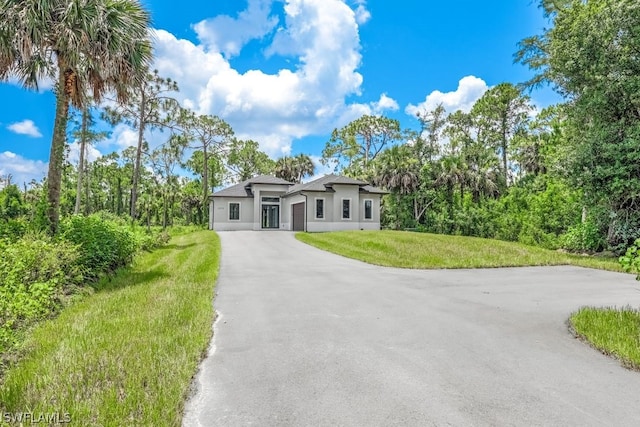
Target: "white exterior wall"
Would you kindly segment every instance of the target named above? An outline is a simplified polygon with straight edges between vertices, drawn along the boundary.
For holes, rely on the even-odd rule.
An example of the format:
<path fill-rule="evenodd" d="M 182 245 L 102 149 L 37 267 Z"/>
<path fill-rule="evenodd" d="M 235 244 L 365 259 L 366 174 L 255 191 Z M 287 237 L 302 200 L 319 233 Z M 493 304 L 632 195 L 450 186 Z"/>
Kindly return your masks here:
<path fill-rule="evenodd" d="M 340 185 L 336 184 L 332 186 L 334 190 L 333 197 L 332 222 L 331 231 L 348 230 L 358 230 L 361 206 L 359 202 L 360 198 L 359 189 L 358 185 Z M 342 203 L 344 199 L 350 199 L 350 219 L 342 219 Z"/>
<path fill-rule="evenodd" d="M 253 228 L 254 221 L 253 198 L 215 197 L 213 201 L 213 229 L 217 231 L 242 230 L 252 230 Z M 229 203 L 240 203 L 240 220 L 229 220 Z"/>
<path fill-rule="evenodd" d="M 369 230 L 380 230 L 380 204 L 381 196 L 378 194 L 360 194 L 360 215 L 359 219 L 360 223 L 360 229 Z M 372 219 L 369 220 L 365 219 L 365 200 L 372 200 Z"/>
<path fill-rule="evenodd" d="M 380 195 L 376 194 L 360 194 L 357 186 L 347 185 L 333 185 L 335 192 L 308 192 L 307 219 L 307 232 L 318 232 L 352 230 L 380 230 Z M 325 198 L 325 220 L 315 219 L 315 198 Z M 351 199 L 351 220 L 346 220 L 342 219 L 342 199 Z M 364 200 L 372 200 L 372 220 L 364 220 Z"/>
<path fill-rule="evenodd" d="M 261 230 L 261 197 L 280 197 L 280 213 L 279 230 L 292 230 L 292 205 L 301 202 L 306 202 L 306 232 L 316 232 L 350 230 L 380 230 L 380 202 L 381 196 L 377 194 L 360 194 L 358 186 L 352 185 L 337 184 L 333 186 L 334 191 L 320 192 L 307 192 L 284 198 L 282 197 L 288 186 L 280 185 L 254 184 L 253 188 L 254 198 L 215 197 L 210 203 L 210 210 L 214 213 L 210 218 L 209 228 L 220 231 L 239 230 Z M 240 203 L 240 221 L 229 220 L 229 202 Z M 315 201 L 319 198 L 324 199 L 324 219 L 315 219 Z M 351 219 L 342 219 L 342 199 L 351 199 Z M 372 220 L 364 220 L 364 203 L 367 199 L 372 201 Z"/>

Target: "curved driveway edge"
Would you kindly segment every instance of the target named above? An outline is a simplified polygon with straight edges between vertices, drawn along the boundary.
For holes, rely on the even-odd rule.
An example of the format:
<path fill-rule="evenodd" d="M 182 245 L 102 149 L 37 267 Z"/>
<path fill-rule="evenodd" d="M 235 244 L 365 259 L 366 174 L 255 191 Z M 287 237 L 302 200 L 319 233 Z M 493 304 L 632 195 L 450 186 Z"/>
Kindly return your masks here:
<path fill-rule="evenodd" d="M 379 267 L 331 254 L 296 241 L 292 232 L 221 232 L 222 256 L 215 306 L 219 316 L 212 345 L 196 379 L 197 391 L 187 404 L 183 426 L 295 426 L 558 425 L 568 426 L 637 425 L 640 418 L 640 374 L 626 369 L 571 336 L 565 323 L 569 314 L 584 305 L 609 306 L 640 305 L 640 286 L 630 275 L 573 267 L 541 267 L 469 270 L 407 270 Z"/>

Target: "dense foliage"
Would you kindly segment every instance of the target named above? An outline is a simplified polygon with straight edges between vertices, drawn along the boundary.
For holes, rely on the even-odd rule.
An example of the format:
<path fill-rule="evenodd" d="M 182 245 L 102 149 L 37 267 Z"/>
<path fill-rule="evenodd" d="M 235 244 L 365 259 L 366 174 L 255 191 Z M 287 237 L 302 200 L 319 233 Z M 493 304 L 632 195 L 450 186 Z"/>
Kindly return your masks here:
<path fill-rule="evenodd" d="M 28 223 L 25 217 L 0 220 L 0 355 L 13 346 L 23 330 L 35 321 L 45 318 L 54 313 L 79 291 L 87 289 L 100 278 L 129 263 L 139 249 L 150 250 L 168 241 L 167 233 L 147 231 L 141 227 L 133 227 L 122 219 L 104 213 L 88 216 L 69 216 L 62 221 L 59 234 L 53 238 L 37 229 L 37 223 Z M 6 189 L 0 192 L 0 197 L 14 192 Z"/>

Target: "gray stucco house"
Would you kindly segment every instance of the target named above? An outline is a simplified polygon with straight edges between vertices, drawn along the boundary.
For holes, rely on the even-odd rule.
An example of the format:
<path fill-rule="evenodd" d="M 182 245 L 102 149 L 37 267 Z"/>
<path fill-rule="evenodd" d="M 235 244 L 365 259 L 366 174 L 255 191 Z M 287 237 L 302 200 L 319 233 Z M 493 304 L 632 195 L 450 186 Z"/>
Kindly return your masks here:
<path fill-rule="evenodd" d="M 264 175 L 255 177 L 217 192 L 210 196 L 209 217 L 209 228 L 217 231 L 236 230 L 265 230 L 274 229 L 312 232 L 365 229 L 370 230 L 380 230 L 380 198 L 387 192 L 362 181 L 338 175 L 328 175 L 307 183 L 296 184 L 271 176 Z"/>

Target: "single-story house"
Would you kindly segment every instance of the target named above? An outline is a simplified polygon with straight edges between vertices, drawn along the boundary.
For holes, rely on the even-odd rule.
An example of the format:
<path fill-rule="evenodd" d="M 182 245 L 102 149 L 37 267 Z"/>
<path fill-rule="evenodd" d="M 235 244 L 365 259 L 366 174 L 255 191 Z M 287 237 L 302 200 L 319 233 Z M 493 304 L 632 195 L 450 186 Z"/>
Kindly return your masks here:
<path fill-rule="evenodd" d="M 331 174 L 307 183 L 295 184 L 273 176 L 264 175 L 258 176 L 216 192 L 210 196 L 209 217 L 209 228 L 215 230 L 266 230 L 273 229 L 316 232 L 323 231 L 354 230 L 380 230 L 380 198 L 386 192 L 363 181 Z"/>

